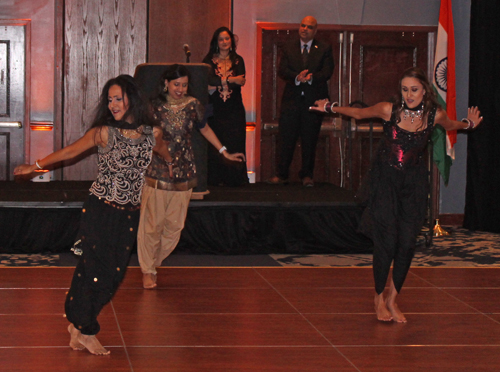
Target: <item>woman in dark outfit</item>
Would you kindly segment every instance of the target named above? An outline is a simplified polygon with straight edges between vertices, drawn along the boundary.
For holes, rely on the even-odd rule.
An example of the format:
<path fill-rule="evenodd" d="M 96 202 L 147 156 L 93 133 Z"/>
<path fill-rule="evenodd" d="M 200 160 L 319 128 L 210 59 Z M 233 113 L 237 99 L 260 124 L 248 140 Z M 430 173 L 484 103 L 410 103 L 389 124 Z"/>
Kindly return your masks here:
<path fill-rule="evenodd" d="M 358 119 L 375 118 L 383 119 L 384 137 L 381 141 L 364 188 L 367 192 L 367 207 L 363 213 L 360 230 L 374 241 L 373 269 L 375 282 L 375 310 L 380 321 L 394 321 L 403 323 L 407 320 L 396 304 L 396 297 L 401 290 L 413 258 L 417 237 L 424 222 L 426 201 L 428 193 L 428 173 L 424 155 L 435 124 L 439 124 L 446 130 L 469 130 L 475 128 L 483 120 L 477 107 L 468 108 L 468 117 L 460 121 L 451 120 L 437 102 L 436 96 L 423 71 L 418 68 L 410 68 L 404 72 L 400 80 L 398 100 L 395 104 L 384 102 L 363 109 L 347 107 L 338 107 L 326 100 L 317 101 L 311 110 L 323 112 L 335 112 Z M 387 297 L 383 294 L 390 268 L 393 262 L 393 273 Z"/>
<path fill-rule="evenodd" d="M 246 117 L 241 94 L 241 88 L 245 83 L 245 67 L 243 58 L 236 53 L 236 43 L 233 33 L 226 27 L 221 27 L 214 32 L 210 45 L 209 51 L 203 61 L 211 66 L 209 78 L 210 103 L 213 108 L 213 115 L 208 121 L 211 128 L 230 153 L 245 153 L 246 141 Z M 245 162 L 240 163 L 230 162 L 225 159 L 214 149 L 210 147 L 208 155 L 208 185 L 215 185 L 239 186 L 248 183 L 247 169 Z"/>
<path fill-rule="evenodd" d="M 162 133 L 159 127 L 152 127 L 153 122 L 147 102 L 142 96 L 132 77 L 124 74 L 108 81 L 103 89 L 93 124 L 84 136 L 72 144 L 37 161 L 32 165 L 27 164 L 16 167 L 14 175 L 30 174 L 34 171 L 43 169 L 52 164 L 72 158 L 95 146 L 98 148 L 98 175 L 90 189 L 90 194 L 83 207 L 80 228 L 78 237 L 81 241 L 82 254 L 75 270 L 70 289 L 67 295 L 65 304 L 66 316 L 69 321 L 70 345 L 75 351 L 87 348 L 92 354 L 105 355 L 111 353 L 103 347 L 95 336 L 101 328 L 96 318 L 104 306 L 110 301 L 123 279 L 136 237 L 140 211 L 140 203 L 145 171 L 151 160 L 153 151 L 159 152 L 168 163 L 172 161 L 166 144 L 162 139 Z"/>

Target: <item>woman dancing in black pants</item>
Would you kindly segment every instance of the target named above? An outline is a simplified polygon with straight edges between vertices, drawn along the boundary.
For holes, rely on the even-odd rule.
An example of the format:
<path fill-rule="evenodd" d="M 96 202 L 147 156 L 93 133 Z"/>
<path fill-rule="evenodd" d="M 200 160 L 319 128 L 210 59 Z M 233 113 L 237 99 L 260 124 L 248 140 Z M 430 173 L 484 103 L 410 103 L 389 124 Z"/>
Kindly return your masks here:
<path fill-rule="evenodd" d="M 407 320 L 396 304 L 396 298 L 402 288 L 413 258 L 417 237 L 424 222 L 426 202 L 428 193 L 427 166 L 424 160 L 425 151 L 435 124 L 439 124 L 446 130 L 472 130 L 483 120 L 477 107 L 468 108 L 468 117 L 460 121 L 451 120 L 437 102 L 436 96 L 423 71 L 418 68 L 410 68 L 404 72 L 400 80 L 398 100 L 395 104 L 384 102 L 366 108 L 338 107 L 326 100 L 318 101 L 309 109 L 321 112 L 335 112 L 358 119 L 375 118 L 383 119 L 384 137 L 381 142 L 370 171 L 368 179 L 363 187 L 367 191 L 367 207 L 363 213 L 361 224 L 361 231 L 372 239 L 374 244 L 373 267 L 376 294 L 374 299 L 377 318 L 382 321 L 394 321 L 403 323 Z M 391 264 L 393 263 L 392 280 L 386 299 L 383 294 Z"/>
<path fill-rule="evenodd" d="M 97 317 L 102 309 L 111 299 L 117 290 L 124 276 L 136 237 L 140 211 L 140 203 L 145 171 L 151 161 L 153 151 L 158 152 L 168 164 L 172 162 L 166 143 L 162 138 L 161 128 L 153 125 L 148 105 L 131 76 L 121 75 L 108 81 L 103 89 L 93 124 L 84 136 L 72 144 L 37 161 L 32 165 L 24 164 L 15 168 L 14 175 L 28 174 L 64 160 L 71 159 L 93 147 L 98 147 L 98 175 L 90 189 L 90 194 L 83 207 L 79 235 L 83 253 L 76 267 L 70 289 L 67 295 L 65 306 L 66 316 L 69 321 L 70 345 L 74 350 L 88 349 L 94 355 L 108 355 L 110 352 L 104 348 L 96 337 L 100 329 Z M 173 168 L 169 165 L 170 173 Z"/>

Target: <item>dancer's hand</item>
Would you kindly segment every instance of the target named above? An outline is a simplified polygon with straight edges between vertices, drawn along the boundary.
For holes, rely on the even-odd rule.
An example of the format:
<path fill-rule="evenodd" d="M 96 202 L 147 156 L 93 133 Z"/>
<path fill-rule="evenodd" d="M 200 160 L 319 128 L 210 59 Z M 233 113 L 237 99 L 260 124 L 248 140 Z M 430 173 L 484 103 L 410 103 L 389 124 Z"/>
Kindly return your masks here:
<path fill-rule="evenodd" d="M 226 151 L 223 152 L 224 157 L 228 159 L 228 160 L 240 162 L 246 161 L 245 155 L 242 153 L 229 153 Z"/>
<path fill-rule="evenodd" d="M 309 107 L 310 112 L 311 111 L 314 111 L 323 113 L 327 112 L 325 110 L 325 104 L 329 102 L 328 99 L 321 99 L 323 100 L 319 100 L 315 101 L 314 106 Z"/>
<path fill-rule="evenodd" d="M 35 165 L 23 164 L 18 166 L 14 169 L 14 175 L 25 175 L 33 173 L 35 170 L 36 169 L 37 169 Z"/>
<path fill-rule="evenodd" d="M 468 107 L 468 112 L 467 119 L 471 120 L 473 122 L 473 126 L 469 129 L 474 129 L 478 127 L 483 120 L 483 118 L 477 106 L 475 108 L 474 106 L 469 108 Z"/>

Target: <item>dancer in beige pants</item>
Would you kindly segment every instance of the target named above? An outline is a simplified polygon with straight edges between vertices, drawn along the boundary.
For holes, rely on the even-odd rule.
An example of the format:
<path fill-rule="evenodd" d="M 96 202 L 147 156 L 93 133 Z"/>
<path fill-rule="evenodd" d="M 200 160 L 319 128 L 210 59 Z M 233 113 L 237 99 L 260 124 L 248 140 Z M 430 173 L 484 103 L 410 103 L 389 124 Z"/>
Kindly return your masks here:
<path fill-rule="evenodd" d="M 153 101 L 154 116 L 161 124 L 163 131 L 163 139 L 169 143 L 168 148 L 172 158 L 172 162 L 167 162 L 164 158 L 154 155 L 151 163 L 146 171 L 145 184 L 142 197 L 141 212 L 138 234 L 138 252 L 143 278 L 143 288 L 151 289 L 156 287 L 156 269 L 173 250 L 178 243 L 185 221 L 192 188 L 196 186 L 197 181 L 193 150 L 191 144 L 191 137 L 193 129 L 199 129 L 200 133 L 214 146 L 218 149 L 221 156 L 233 161 L 245 161 L 245 155 L 240 153 L 230 154 L 217 138 L 211 128 L 203 123 L 204 109 L 198 100 L 188 95 L 188 86 L 189 80 L 188 71 L 185 66 L 174 64 L 168 68 L 161 78 L 158 97 Z"/>

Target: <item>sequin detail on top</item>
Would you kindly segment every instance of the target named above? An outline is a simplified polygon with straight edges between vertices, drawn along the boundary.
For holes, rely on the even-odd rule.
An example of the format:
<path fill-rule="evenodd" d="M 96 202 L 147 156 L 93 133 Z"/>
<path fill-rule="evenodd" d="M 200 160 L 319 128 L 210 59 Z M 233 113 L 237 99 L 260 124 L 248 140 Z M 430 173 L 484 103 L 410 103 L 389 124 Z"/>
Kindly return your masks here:
<path fill-rule="evenodd" d="M 378 154 L 380 159 L 394 168 L 402 170 L 410 166 L 415 166 L 421 164 L 422 159 L 425 154 L 424 150 L 430 140 L 430 136 L 434 125 L 434 120 L 436 112 L 436 108 L 431 109 L 427 118 L 427 128 L 416 132 L 411 132 L 401 128 L 397 125 L 395 115 L 396 109 L 394 106 L 390 121 L 383 121 L 384 137 L 381 142 Z"/>
<path fill-rule="evenodd" d="M 188 96 L 178 100 L 172 99 L 167 95 L 167 102 L 155 104 L 154 118 L 159 121 L 163 130 L 163 139 L 168 142 L 168 149 L 174 160 L 174 165 L 173 170 L 174 178 L 170 177 L 168 166 L 157 154 L 154 154 L 150 167 L 146 170 L 146 176 L 155 180 L 159 180 L 168 184 L 166 190 L 185 191 L 196 186 L 197 179 L 194 155 L 192 144 L 192 133 L 202 120 L 204 112 L 203 107 L 198 100 L 192 97 Z"/>
<path fill-rule="evenodd" d="M 90 188 L 90 192 L 96 196 L 121 205 L 129 204 L 136 205 L 140 204 L 142 190 L 144 183 L 144 179 L 145 171 L 151 161 L 155 139 L 151 131 L 143 131 L 146 133 L 135 139 L 126 137 L 121 134 L 117 128 L 112 127 L 108 127 L 108 143 L 106 147 L 98 147 L 98 174 L 96 179 Z"/>

